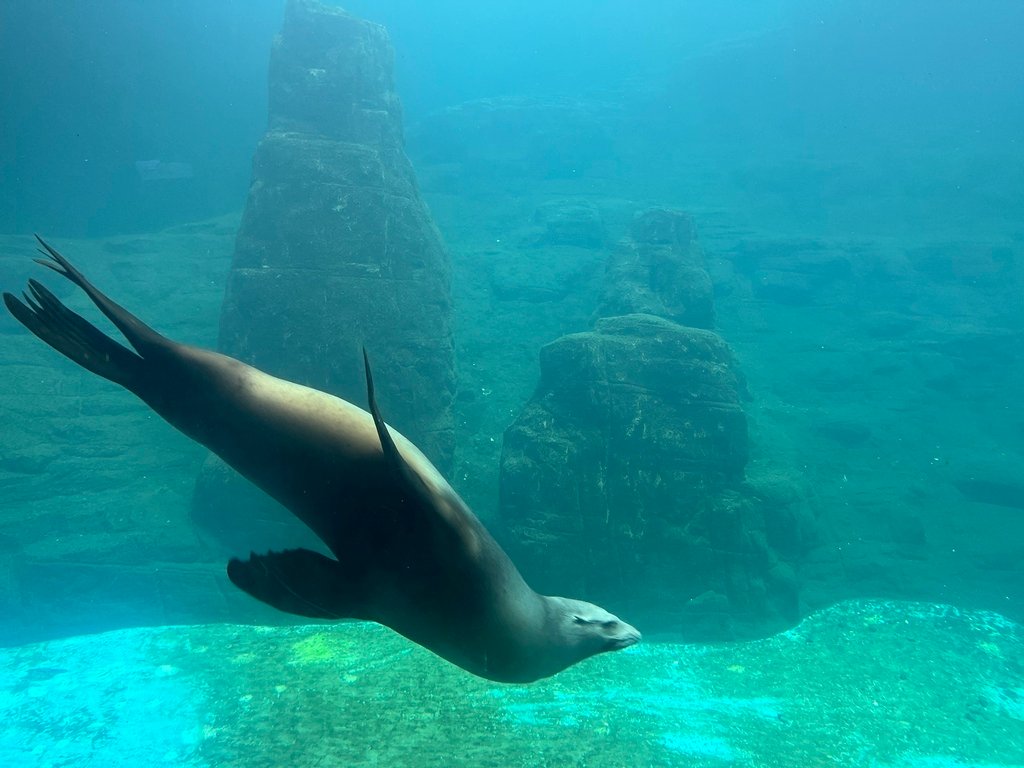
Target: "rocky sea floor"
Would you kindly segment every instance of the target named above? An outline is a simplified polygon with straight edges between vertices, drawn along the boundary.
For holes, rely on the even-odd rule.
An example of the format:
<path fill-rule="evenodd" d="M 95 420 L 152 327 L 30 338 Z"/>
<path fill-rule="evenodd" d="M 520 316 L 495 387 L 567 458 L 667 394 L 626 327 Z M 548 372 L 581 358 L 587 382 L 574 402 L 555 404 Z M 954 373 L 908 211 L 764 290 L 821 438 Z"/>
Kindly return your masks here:
<path fill-rule="evenodd" d="M 376 624 L 357 623 L 276 628 L 209 625 L 122 630 L 0 650 L 0 764 L 7 766 L 475 766 L 853 766 L 933 768 L 1024 766 L 1024 628 L 992 613 L 963 611 L 935 604 L 851 600 L 815 614 L 790 631 L 761 641 L 708 646 L 652 642 L 585 662 L 553 679 L 528 686 L 503 686 L 474 678 Z"/>

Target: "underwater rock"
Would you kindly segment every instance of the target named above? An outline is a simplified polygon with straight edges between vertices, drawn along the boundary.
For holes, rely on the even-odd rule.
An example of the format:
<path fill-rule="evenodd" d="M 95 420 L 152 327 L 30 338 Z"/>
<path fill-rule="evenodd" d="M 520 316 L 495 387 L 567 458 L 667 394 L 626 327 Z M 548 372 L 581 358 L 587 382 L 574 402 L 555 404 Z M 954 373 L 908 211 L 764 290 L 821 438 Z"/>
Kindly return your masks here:
<path fill-rule="evenodd" d="M 753 294 L 758 298 L 785 305 L 802 306 L 820 302 L 825 291 L 833 291 L 853 276 L 853 268 L 849 257 L 843 250 L 828 243 L 805 239 L 741 242 L 732 256 L 737 270 L 748 277 Z M 856 251 L 855 246 L 848 247 Z"/>
<path fill-rule="evenodd" d="M 391 422 L 418 445 L 443 472 L 451 468 L 454 443 L 452 408 L 455 388 L 449 255 L 419 193 L 413 169 L 403 148 L 401 109 L 393 85 L 393 53 L 385 28 L 308 0 L 289 0 L 281 33 L 274 42 L 269 73 L 269 129 L 255 152 L 252 179 L 221 310 L 220 349 L 275 375 L 324 390 L 360 404 L 366 400 L 360 348 L 368 348 L 378 380 L 378 397 Z M 200 479 L 199 497 L 207 484 L 218 485 L 215 479 Z M 252 510 L 237 513 L 248 519 Z"/>
<path fill-rule="evenodd" d="M 657 315 L 685 326 L 710 329 L 715 322 L 713 287 L 691 217 L 680 211 L 654 209 L 637 215 L 632 225 L 630 236 L 621 242 L 609 258 L 602 301 L 597 314 L 604 317 L 637 313 Z"/>
<path fill-rule="evenodd" d="M 546 202 L 537 208 L 533 221 L 535 227 L 527 236 L 527 244 L 533 246 L 551 245 L 574 246 L 584 248 L 599 248 L 605 243 L 605 230 L 601 215 L 597 206 L 587 201 L 555 200 Z"/>
<path fill-rule="evenodd" d="M 953 479 L 953 484 L 965 497 L 974 502 L 1024 510 L 1024 482 L 1016 475 L 997 476 L 994 470 L 990 470 L 988 475 L 982 475 L 975 473 Z"/>
<path fill-rule="evenodd" d="M 314 0 L 288 0 L 282 30 L 275 40 L 269 67 L 269 127 L 271 131 L 317 135 L 337 140 L 389 150 L 400 149 L 403 140 L 400 102 L 394 88 L 393 73 L 394 52 L 385 28 Z"/>
<path fill-rule="evenodd" d="M 415 176 L 402 145 L 401 111 L 393 84 L 393 53 L 384 28 L 308 0 L 292 0 L 287 7 L 283 29 L 275 42 L 270 65 L 270 129 L 256 150 L 252 183 L 237 240 L 222 313 L 220 348 L 272 373 L 329 391 L 358 403 L 365 399 L 360 347 L 369 348 L 382 388 L 382 407 L 389 407 L 395 423 L 441 467 L 450 463 L 453 444 L 451 406 L 454 384 L 449 262 L 445 248 L 418 191 Z M 418 393 L 415 404 L 396 394 L 400 391 Z"/>
<path fill-rule="evenodd" d="M 141 628 L 0 649 L 0 719 L 0 764 L 10 766 L 145 766 L 151 768 L 214 766 L 437 766 L 475 768 L 482 766 L 794 766 L 954 768 L 1019 766 L 1024 749 L 1024 669 L 1024 630 L 1001 615 L 934 604 L 868 600 L 839 603 L 806 619 L 795 629 L 758 642 L 703 645 L 656 642 L 596 657 L 539 686 L 500 686 L 469 676 L 383 627 L 357 622 L 291 627 L 250 627 L 228 624 Z"/>
<path fill-rule="evenodd" d="M 775 578 L 781 558 L 767 538 L 764 507 L 742 483 L 748 455 L 747 422 L 740 404 L 741 386 L 729 347 L 714 332 L 680 326 L 659 317 L 638 314 L 597 320 L 594 331 L 565 336 L 541 349 L 541 381 L 533 398 L 505 434 L 501 478 L 501 514 L 518 564 L 535 587 L 597 596 L 646 617 L 652 631 L 685 631 L 689 637 L 725 636 L 773 618 L 796 619 L 796 580 Z"/>

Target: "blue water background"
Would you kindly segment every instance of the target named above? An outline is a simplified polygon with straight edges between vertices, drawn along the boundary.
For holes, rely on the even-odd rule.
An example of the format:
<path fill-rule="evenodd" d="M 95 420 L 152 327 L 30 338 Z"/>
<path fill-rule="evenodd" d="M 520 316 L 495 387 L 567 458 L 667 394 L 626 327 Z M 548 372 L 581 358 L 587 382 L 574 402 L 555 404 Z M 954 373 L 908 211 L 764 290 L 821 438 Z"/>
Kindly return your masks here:
<path fill-rule="evenodd" d="M 943 348 L 927 359 L 936 403 L 903 456 L 887 453 L 882 466 L 825 456 L 828 482 L 866 488 L 858 502 L 879 516 L 869 524 L 886 531 L 893 494 L 916 514 L 914 493 L 928 492 L 948 461 L 995 462 L 1004 481 L 1019 464 L 1024 429 L 1012 367 L 1020 357 L 1020 306 L 986 307 L 985 288 L 956 278 L 962 244 L 978 243 L 997 268 L 1013 262 L 1019 280 L 1024 188 L 1024 69 L 1019 41 L 1024 7 L 1015 2 L 721 2 L 414 3 L 365 1 L 345 4 L 350 11 L 388 26 L 396 51 L 396 77 L 415 167 L 461 151 L 464 134 L 439 134 L 437 116 L 453 106 L 480 99 L 547 98 L 613 104 L 630 141 L 595 147 L 586 137 L 559 156 L 539 157 L 534 180 L 563 182 L 569 194 L 613 195 L 639 208 L 652 203 L 691 210 L 713 251 L 715 225 L 798 238 L 890 239 L 906 251 L 934 239 L 946 244 L 921 259 L 953 272 L 937 276 L 967 331 L 955 355 Z M 282 2 L 51 2 L 0 5 L 0 233 L 90 238 L 141 233 L 238 212 L 244 204 L 255 146 L 266 127 L 267 59 L 283 14 Z M 740 314 L 727 318 L 722 331 L 754 378 L 754 400 L 768 402 L 800 377 L 782 380 L 781 361 L 811 370 L 823 349 L 814 332 L 822 317 L 797 310 L 780 319 L 772 359 L 757 366 L 758 337 Z M 991 573 L 993 587 L 980 606 L 1020 615 L 1021 488 L 1010 483 L 999 506 L 987 505 L 976 520 L 1001 551 L 983 554 L 970 567 Z M 869 426 L 888 439 L 904 405 L 870 401 L 893 390 L 884 372 L 859 381 L 856 356 L 843 358 L 843 339 L 835 340 L 811 403 L 830 398 L 827 389 L 854 380 L 850 414 L 881 413 Z M 473 221 L 449 219 L 445 195 L 485 195 L 519 206 L 524 180 L 483 173 L 443 183 L 427 173 L 423 193 L 451 241 L 473 238 Z M 955 531 L 965 526 L 965 500 L 951 490 L 944 501 L 951 516 L 926 520 L 932 555 L 956 553 Z M 849 590 L 857 595 L 902 594 L 905 582 L 874 582 L 869 560 Z M 884 294 L 885 284 L 848 298 L 850 316 Z M 461 361 L 468 384 L 492 387 L 469 353 Z M 941 291 L 915 311 L 942 326 Z M 139 614 L 132 593 L 124 623 L 153 623 L 160 612 Z M 943 582 L 934 599 L 974 602 Z M 985 450 L 977 453 L 958 436 L 986 434 Z M 923 464 L 915 488 L 906 483 L 910 461 Z M 213 318 L 193 341 L 215 343 Z M 781 399 L 799 403 L 804 394 L 790 388 Z M 977 432 L 957 431 L 968 421 L 983 423 Z M 992 311 L 970 328 L 973 310 Z M 994 341 L 991 347 L 977 346 L 975 333 Z M 5 332 L 22 334 L 7 317 Z M 757 446 L 774 456 L 777 443 Z M 826 474 L 805 476 L 812 487 Z M 486 459 L 496 473 L 496 451 Z"/>
<path fill-rule="evenodd" d="M 924 225 L 934 213 L 920 199 L 963 222 L 1018 205 L 1024 183 L 1008 166 L 1020 167 L 1024 74 L 1018 42 L 1024 10 L 1015 2 L 652 2 L 476 3 L 367 0 L 344 5 L 350 11 L 387 25 L 396 48 L 397 82 L 409 126 L 436 110 L 471 99 L 527 94 L 597 94 L 607 90 L 634 95 L 630 108 L 645 113 L 644 164 L 622 170 L 625 185 L 657 184 L 658 152 L 681 149 L 715 169 L 748 168 L 755 159 L 817 158 L 884 169 L 918 197 L 899 211 L 879 206 L 870 212 L 884 224 L 913 219 Z M 169 3 L 103 2 L 84 4 L 53 1 L 5 4 L 0 10 L 0 121 L 0 231 L 84 235 L 142 231 L 235 210 L 244 202 L 253 148 L 265 126 L 267 56 L 284 4 L 267 0 Z M 739 190 L 753 196 L 787 195 L 799 216 L 822 215 L 811 196 L 821 187 L 795 169 L 790 179 L 773 173 L 767 189 Z M 190 164 L 193 178 L 148 183 L 138 176 L 136 160 Z M 873 175 L 829 187 L 832 196 L 871 195 Z M 703 200 L 737 193 L 737 189 L 704 189 Z"/>

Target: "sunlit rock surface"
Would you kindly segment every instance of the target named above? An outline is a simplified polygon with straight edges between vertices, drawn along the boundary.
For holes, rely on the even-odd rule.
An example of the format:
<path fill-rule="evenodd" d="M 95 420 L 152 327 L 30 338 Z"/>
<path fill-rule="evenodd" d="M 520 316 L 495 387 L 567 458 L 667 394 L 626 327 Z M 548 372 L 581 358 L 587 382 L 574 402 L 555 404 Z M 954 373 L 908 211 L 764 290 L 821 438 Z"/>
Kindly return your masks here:
<path fill-rule="evenodd" d="M 0 651 L 0 764 L 7 766 L 440 766 L 761 766 L 992 767 L 1024 764 L 1024 629 L 995 614 L 963 611 L 942 605 L 866 601 L 844 603 L 809 618 L 793 630 L 764 641 L 706 646 L 648 642 L 626 651 L 589 660 L 553 679 L 530 686 L 501 686 L 474 678 L 375 624 L 347 624 L 273 629 L 218 625 L 120 631 Z"/>

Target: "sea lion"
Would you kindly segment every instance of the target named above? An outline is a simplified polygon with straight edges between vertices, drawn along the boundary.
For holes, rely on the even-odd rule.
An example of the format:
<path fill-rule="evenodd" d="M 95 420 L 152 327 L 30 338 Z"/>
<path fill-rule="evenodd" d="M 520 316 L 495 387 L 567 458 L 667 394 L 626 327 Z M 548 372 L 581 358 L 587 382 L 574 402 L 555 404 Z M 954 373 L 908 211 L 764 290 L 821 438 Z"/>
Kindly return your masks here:
<path fill-rule="evenodd" d="M 83 367 L 130 390 L 175 428 L 201 443 L 290 510 L 321 539 L 336 559 L 302 548 L 230 560 L 226 570 L 231 581 L 248 594 L 284 612 L 321 619 L 352 618 L 379 622 L 477 676 L 500 682 L 525 683 L 549 676 L 595 654 L 629 647 L 641 639 L 638 631 L 593 603 L 538 594 L 530 588 L 508 556 L 425 456 L 407 439 L 384 423 L 376 403 L 371 368 L 363 350 L 369 412 L 337 397 L 268 375 L 229 356 L 178 343 L 161 335 L 95 288 L 68 260 L 37 236 L 43 258 L 35 260 L 79 286 L 131 344 L 132 352 L 61 303 L 45 286 L 31 279 L 23 302 L 8 292 L 2 296 L 11 314 L 44 342 Z"/>

